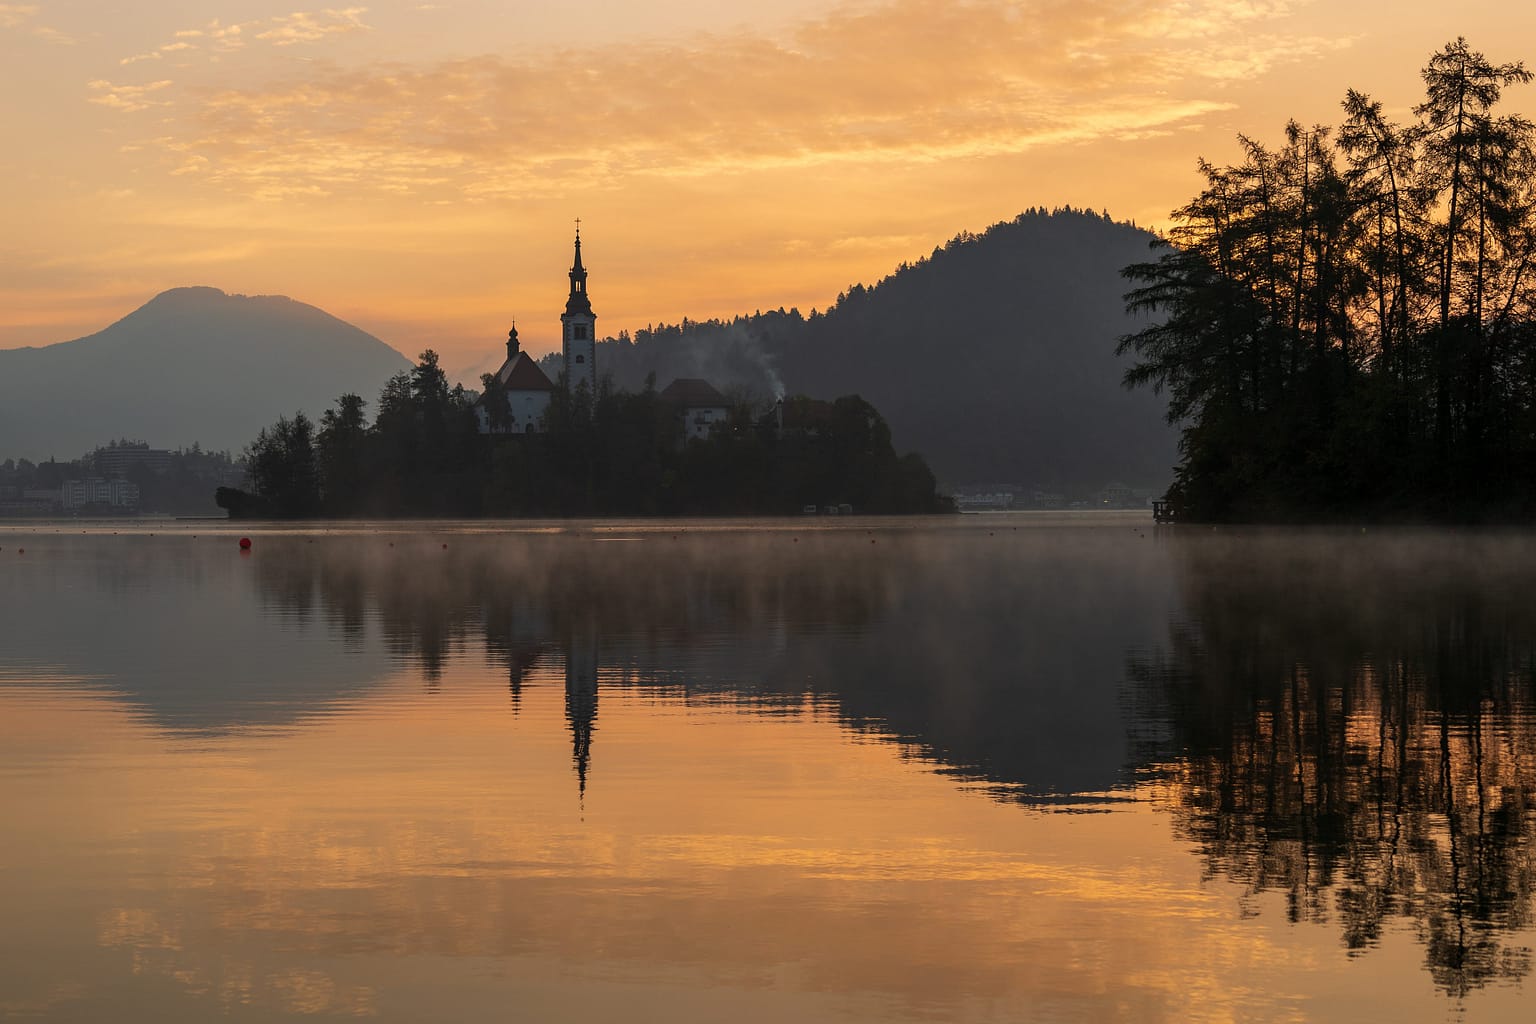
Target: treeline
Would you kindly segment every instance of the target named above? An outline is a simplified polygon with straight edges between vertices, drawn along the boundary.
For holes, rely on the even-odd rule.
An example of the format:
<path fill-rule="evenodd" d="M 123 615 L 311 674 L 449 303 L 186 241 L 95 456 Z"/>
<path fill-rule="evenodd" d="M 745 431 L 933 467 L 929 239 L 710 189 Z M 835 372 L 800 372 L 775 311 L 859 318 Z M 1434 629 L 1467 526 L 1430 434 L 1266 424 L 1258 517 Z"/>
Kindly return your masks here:
<path fill-rule="evenodd" d="M 686 441 L 680 410 L 661 399 L 650 378 L 639 392 L 555 388 L 540 434 L 490 435 L 478 433 L 473 393 L 449 385 L 434 352 L 427 351 L 413 370 L 399 374 L 384 386 L 372 424 L 359 395 L 342 395 L 316 425 L 301 413 L 264 428 L 246 452 L 253 493 L 221 488 L 217 500 L 235 516 L 285 517 L 364 516 L 501 516 L 789 514 L 811 505 L 845 504 L 866 513 L 927 513 L 950 509 L 920 455 L 896 456 L 886 424 L 874 407 L 855 395 L 827 403 L 796 397 L 785 400 L 782 429 L 778 409 L 739 404 L 709 438 Z"/>
<path fill-rule="evenodd" d="M 1126 297 L 1131 312 L 1156 314 L 1156 322 L 1124 337 L 1119 348 L 1139 358 L 1124 381 L 1168 392 L 1168 419 L 1184 424 L 1176 481 L 1169 494 L 1179 515 L 1196 520 L 1310 520 L 1377 517 L 1452 520 L 1524 519 L 1536 511 L 1536 131 L 1529 120 L 1497 112 L 1504 90 L 1532 78 L 1521 63 L 1494 64 L 1460 38 L 1432 56 L 1422 72 L 1426 95 L 1407 124 L 1390 120 L 1379 102 L 1351 89 L 1343 102 L 1344 121 L 1337 129 L 1290 123 L 1278 148 L 1240 137 L 1244 158 L 1233 166 L 1200 165 L 1206 187 L 1180 211 L 1162 258 L 1125 268 L 1136 287 Z"/>

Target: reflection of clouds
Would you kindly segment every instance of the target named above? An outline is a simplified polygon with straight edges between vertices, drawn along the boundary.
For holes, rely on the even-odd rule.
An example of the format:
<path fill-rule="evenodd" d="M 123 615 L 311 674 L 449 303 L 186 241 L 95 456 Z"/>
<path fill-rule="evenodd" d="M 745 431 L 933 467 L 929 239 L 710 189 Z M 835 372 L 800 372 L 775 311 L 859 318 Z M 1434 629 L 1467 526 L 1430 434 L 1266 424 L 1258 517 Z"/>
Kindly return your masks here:
<path fill-rule="evenodd" d="M 928 162 L 1022 152 L 1036 147 L 1161 132 L 1226 107 L 1220 88 L 1264 74 L 1278 64 L 1314 58 L 1335 43 L 1265 32 L 1285 7 L 1209 0 L 1181 6 L 1175 18 L 1160 0 L 1093 0 L 1072 4 L 893 0 L 877 7 L 848 6 L 805 24 L 784 40 L 741 32 L 571 51 L 516 61 L 492 55 L 423 65 L 318 66 L 297 81 L 227 84 L 185 92 L 180 124 L 164 148 L 180 169 L 236 190 L 267 197 L 359 187 L 402 192 L 447 191 L 476 199 L 615 184 L 630 175 L 682 176 L 870 161 Z M 277 43 L 309 41 L 362 28 L 361 9 L 347 9 L 246 33 Z"/>
<path fill-rule="evenodd" d="M 545 673 L 529 691 L 541 727 L 508 743 L 507 728 L 492 729 L 476 699 L 448 710 L 423 698 L 383 722 L 359 715 L 323 738 L 287 737 L 273 750 L 237 741 L 230 748 L 257 758 L 263 785 L 243 788 L 233 824 L 177 831 L 138 848 L 123 866 L 130 876 L 171 880 L 127 895 L 127 906 L 98 927 L 97 940 L 129 955 L 135 972 L 171 979 L 211 1003 L 303 1013 L 365 1013 L 414 1001 L 413 964 L 428 964 L 433 977 L 454 976 L 450 960 L 497 964 L 502 976 L 467 987 L 462 1005 L 485 1006 L 509 994 L 506 976 L 554 963 L 572 990 L 601 978 L 702 989 L 728 985 L 748 998 L 770 991 L 848 998 L 873 991 L 888 1003 L 868 1019 L 962 1019 L 985 1001 L 1000 1001 L 977 1019 L 1020 1015 L 1041 997 L 1081 1007 L 1100 1005 L 1106 990 L 1143 1020 L 1177 1020 L 1182 992 L 1210 990 L 1214 1007 L 1231 1001 L 1210 962 L 1164 940 L 1170 928 L 1199 945 L 1228 947 L 1219 902 L 1184 871 L 1167 872 L 1153 856 L 1062 858 L 1054 843 L 1084 819 L 1039 820 L 981 800 L 956 800 L 948 781 L 906 769 L 885 745 L 843 745 L 835 722 L 740 718 L 732 708 L 686 719 L 636 693 L 615 698 L 612 712 L 650 767 L 637 778 L 611 778 L 577 823 L 557 741 L 545 733 L 560 720 L 559 679 Z M 1165 829 L 1159 817 L 1143 809 L 1112 822 L 1106 815 L 1087 823 L 1110 850 L 1139 849 Z M 378 783 L 406 745 L 435 768 Z M 816 783 L 808 791 L 786 791 L 776 773 L 787 764 Z M 328 767 L 322 784 L 294 785 L 314 773 L 318 756 Z M 226 781 L 207 779 L 210 792 L 227 792 Z M 1096 938 L 1062 943 L 1062 933 Z"/>
<path fill-rule="evenodd" d="M 155 911 L 142 908 L 115 908 L 104 915 L 98 924 L 98 942 L 108 946 L 129 946 L 139 950 L 181 950 L 185 948 L 179 928 L 172 924 L 163 923 Z"/>
<path fill-rule="evenodd" d="M 301 1014 L 342 1013 L 354 1016 L 371 1016 L 376 1014 L 373 1003 L 374 993 L 370 988 L 363 987 L 345 993 L 339 992 L 336 983 L 328 976 L 318 971 L 298 968 L 292 968 L 280 974 L 270 975 L 265 980 L 278 998 L 279 1005 L 288 1012 Z"/>

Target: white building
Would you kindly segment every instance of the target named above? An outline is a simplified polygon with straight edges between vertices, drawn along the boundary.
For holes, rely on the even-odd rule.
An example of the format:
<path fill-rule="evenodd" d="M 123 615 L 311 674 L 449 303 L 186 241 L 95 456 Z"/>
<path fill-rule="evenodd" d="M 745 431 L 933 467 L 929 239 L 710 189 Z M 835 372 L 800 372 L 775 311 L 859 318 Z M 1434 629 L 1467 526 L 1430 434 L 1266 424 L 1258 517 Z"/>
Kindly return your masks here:
<path fill-rule="evenodd" d="M 482 434 L 532 434 L 542 431 L 544 414 L 549 405 L 554 386 L 533 359 L 521 351 L 515 326 L 508 333 L 507 358 L 495 376 L 496 386 L 476 400 L 474 408 L 479 430 Z M 505 415 L 497 415 L 498 410 L 492 403 L 502 401 Z"/>
<path fill-rule="evenodd" d="M 683 421 L 685 440 L 705 439 L 716 426 L 725 423 L 729 415 L 729 404 L 723 395 L 705 380 L 696 378 L 679 378 L 670 383 L 659 395 L 660 399 L 673 405 L 678 411 Z"/>
<path fill-rule="evenodd" d="M 108 480 L 97 476 L 81 480 L 66 480 L 62 489 L 62 504 L 65 511 L 73 511 L 88 506 L 106 506 L 118 509 L 131 509 L 137 507 L 140 496 L 138 485 L 125 480 Z"/>

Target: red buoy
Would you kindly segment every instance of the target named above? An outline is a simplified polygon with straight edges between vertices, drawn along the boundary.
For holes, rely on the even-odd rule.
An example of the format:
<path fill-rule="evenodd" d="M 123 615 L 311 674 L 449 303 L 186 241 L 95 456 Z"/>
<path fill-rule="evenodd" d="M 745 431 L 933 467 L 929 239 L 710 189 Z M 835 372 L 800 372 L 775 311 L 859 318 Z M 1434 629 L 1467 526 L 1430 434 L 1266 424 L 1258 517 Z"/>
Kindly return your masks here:
<path fill-rule="evenodd" d="M 252 546 L 252 540 L 248 537 L 242 537 L 239 541 L 239 548 L 242 550 L 249 550 Z"/>

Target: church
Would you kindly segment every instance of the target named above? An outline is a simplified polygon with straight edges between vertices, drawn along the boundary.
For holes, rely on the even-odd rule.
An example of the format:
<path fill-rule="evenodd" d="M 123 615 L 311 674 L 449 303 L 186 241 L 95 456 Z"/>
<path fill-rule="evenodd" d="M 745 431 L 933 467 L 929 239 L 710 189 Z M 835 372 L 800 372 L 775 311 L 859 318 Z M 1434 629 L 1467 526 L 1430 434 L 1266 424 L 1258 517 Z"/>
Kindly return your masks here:
<path fill-rule="evenodd" d="M 506 359 L 494 376 L 494 386 L 476 400 L 474 408 L 479 430 L 483 434 L 533 434 L 543 431 L 542 421 L 555 387 L 534 359 L 521 350 L 515 325 L 508 334 Z M 594 397 L 597 392 L 595 317 L 587 293 L 587 272 L 583 265 L 578 222 L 573 266 L 569 272 L 570 289 L 562 322 L 562 347 L 566 386 L 574 391 L 584 385 Z"/>

